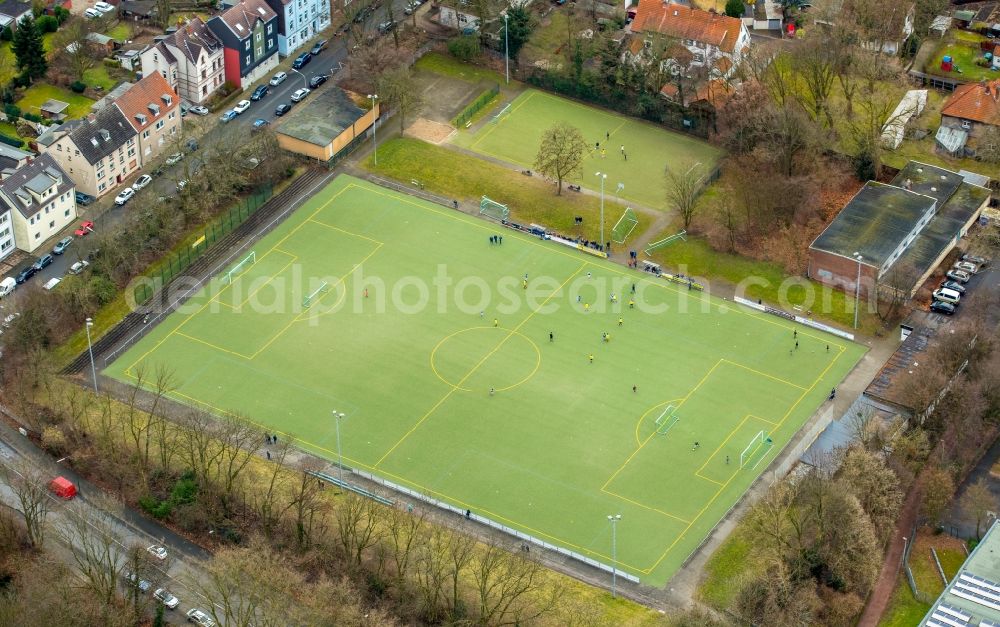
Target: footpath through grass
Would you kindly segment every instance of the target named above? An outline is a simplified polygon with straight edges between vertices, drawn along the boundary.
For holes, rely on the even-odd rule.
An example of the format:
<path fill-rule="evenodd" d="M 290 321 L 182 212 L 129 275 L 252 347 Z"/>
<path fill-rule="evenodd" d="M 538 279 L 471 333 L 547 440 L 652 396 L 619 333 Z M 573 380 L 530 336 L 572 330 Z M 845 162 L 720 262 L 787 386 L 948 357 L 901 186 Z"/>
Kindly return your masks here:
<path fill-rule="evenodd" d="M 596 241 L 600 236 L 600 199 L 592 196 L 564 190 L 562 196 L 556 196 L 554 186 L 539 177 L 528 177 L 508 168 L 415 139 L 397 138 L 380 145 L 378 151 L 378 167 L 374 166 L 370 157 L 363 165 L 372 172 L 404 182 L 419 180 L 427 191 L 476 203 L 485 195 L 509 207 L 512 221 L 523 223 L 538 223 L 567 236 L 577 236 Z M 605 198 L 605 234 L 610 239 L 611 229 L 624 212 L 625 207 Z M 635 238 L 651 224 L 651 217 L 638 211 L 639 222 L 630 236 Z M 575 225 L 575 216 L 583 217 L 583 225 Z"/>

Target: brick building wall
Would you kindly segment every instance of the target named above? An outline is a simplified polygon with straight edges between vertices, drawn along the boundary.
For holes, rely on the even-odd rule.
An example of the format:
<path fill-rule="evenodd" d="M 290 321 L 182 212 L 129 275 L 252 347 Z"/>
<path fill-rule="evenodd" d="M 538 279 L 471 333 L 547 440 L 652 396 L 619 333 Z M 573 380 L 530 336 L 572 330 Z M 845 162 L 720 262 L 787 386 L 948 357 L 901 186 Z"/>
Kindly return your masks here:
<path fill-rule="evenodd" d="M 858 274 L 858 262 L 852 258 L 810 248 L 807 275 L 810 278 L 853 295 Z M 861 267 L 861 287 L 860 292 L 863 297 L 867 298 L 869 290 L 877 282 L 877 268 L 862 262 Z"/>

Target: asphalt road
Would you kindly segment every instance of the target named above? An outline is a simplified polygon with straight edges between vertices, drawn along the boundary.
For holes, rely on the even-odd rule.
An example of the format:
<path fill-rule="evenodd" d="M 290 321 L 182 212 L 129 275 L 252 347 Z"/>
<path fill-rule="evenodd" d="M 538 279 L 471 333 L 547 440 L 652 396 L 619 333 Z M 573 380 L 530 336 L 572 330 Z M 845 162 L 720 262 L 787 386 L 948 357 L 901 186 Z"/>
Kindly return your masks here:
<path fill-rule="evenodd" d="M 327 36 L 329 43 L 328 48 L 317 55 L 301 70 L 290 69 L 291 62 L 298 53 L 309 50 L 321 37 L 314 38 L 310 43 L 283 60 L 273 72 L 244 91 L 244 98 L 248 99 L 257 85 L 268 84 L 269 78 L 280 71 L 287 72 L 288 78 L 277 87 L 269 86 L 269 93 L 259 101 L 251 103 L 251 108 L 228 123 L 219 122 L 222 111 L 203 116 L 187 113 L 184 124 L 184 140 L 190 137 L 198 141 L 199 149 L 191 152 L 180 164 L 164 167 L 162 173 L 140 194 L 121 207 L 114 205 L 114 196 L 125 187 L 120 187 L 86 207 L 79 206 L 79 219 L 36 251 L 36 255 L 19 264 L 8 276 L 16 276 L 21 269 L 32 264 L 41 256 L 50 252 L 53 245 L 64 236 L 72 234 L 81 221 L 90 220 L 95 223 L 95 232 L 120 222 L 127 212 L 136 210 L 144 202 L 156 201 L 160 196 L 176 196 L 176 182 L 196 173 L 201 163 L 200 152 L 227 138 L 250 135 L 255 119 L 265 119 L 272 124 L 277 118 L 274 113 L 277 106 L 283 103 L 294 105 L 289 98 L 299 88 L 308 87 L 309 79 L 322 74 L 332 79 L 348 58 L 350 38 L 346 33 L 338 36 Z M 54 257 L 53 263 L 34 275 L 28 282 L 43 285 L 51 279 L 64 277 L 73 263 L 84 258 L 94 246 L 87 237 L 76 238 L 65 254 Z M 379 8 L 366 24 L 366 33 L 370 36 L 378 36 L 378 24 L 385 20 L 388 10 L 385 6 Z M 410 19 L 403 13 L 408 0 L 394 0 L 393 14 L 397 22 Z M 164 157 L 157 163 L 147 165 L 127 182 L 132 183 L 137 176 L 155 171 L 159 165 L 163 165 Z M 329 86 L 329 82 L 318 88 L 323 89 Z"/>

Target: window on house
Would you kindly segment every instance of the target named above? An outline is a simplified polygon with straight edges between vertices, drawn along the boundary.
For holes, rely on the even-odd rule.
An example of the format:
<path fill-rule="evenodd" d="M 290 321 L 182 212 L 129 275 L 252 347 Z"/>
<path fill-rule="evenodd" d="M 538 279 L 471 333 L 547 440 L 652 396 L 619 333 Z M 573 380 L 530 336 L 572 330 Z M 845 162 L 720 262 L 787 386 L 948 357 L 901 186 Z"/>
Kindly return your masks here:
<path fill-rule="evenodd" d="M 250 44 L 251 44 L 250 40 L 247 40 L 245 43 L 245 50 L 249 51 L 250 49 Z"/>
<path fill-rule="evenodd" d="M 98 192 L 101 192 L 105 190 L 107 186 L 107 184 L 103 182 L 99 184 L 98 188 Z"/>
<path fill-rule="evenodd" d="M 155 128 L 158 130 L 162 129 L 165 123 L 165 121 L 161 119 L 156 124 Z"/>
<path fill-rule="evenodd" d="M 105 174 L 104 170 L 102 169 L 97 171 L 97 179 L 101 179 L 104 178 Z"/>
<path fill-rule="evenodd" d="M 38 232 L 36 232 L 34 238 L 36 240 L 38 240 L 40 237 L 40 233 Z"/>
<path fill-rule="evenodd" d="M 267 43 L 267 47 L 269 48 L 273 47 L 274 43 L 273 44 L 273 39 L 268 39 Z"/>
<path fill-rule="evenodd" d="M 245 65 L 249 66 L 251 62 L 251 55 L 250 57 L 249 55 L 245 57 Z"/>
<path fill-rule="evenodd" d="M 50 221 L 48 226 L 50 230 L 55 228 L 55 221 Z"/>
<path fill-rule="evenodd" d="M 144 131 L 143 130 L 142 137 L 144 139 L 148 139 L 150 135 L 150 130 L 148 129 Z"/>
<path fill-rule="evenodd" d="M 135 149 L 133 148 L 134 149 L 130 149 L 128 153 L 128 156 L 131 157 L 135 156 Z"/>
<path fill-rule="evenodd" d="M 70 210 L 68 209 L 67 208 L 64 212 L 64 217 L 69 217 L 70 215 Z"/>
<path fill-rule="evenodd" d="M 273 24 L 269 24 L 267 27 L 267 34 L 269 35 L 273 33 Z"/>

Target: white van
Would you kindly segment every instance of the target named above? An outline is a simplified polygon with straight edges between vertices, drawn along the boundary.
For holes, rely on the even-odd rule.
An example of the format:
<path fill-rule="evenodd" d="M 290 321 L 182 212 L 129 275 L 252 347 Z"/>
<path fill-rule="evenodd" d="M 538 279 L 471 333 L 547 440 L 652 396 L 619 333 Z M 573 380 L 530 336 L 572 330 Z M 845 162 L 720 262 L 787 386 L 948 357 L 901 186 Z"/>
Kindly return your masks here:
<path fill-rule="evenodd" d="M 8 295 L 13 292 L 17 284 L 15 279 L 11 277 L 3 279 L 0 283 L 0 298 L 4 297 Z"/>
<path fill-rule="evenodd" d="M 933 297 L 935 300 L 945 302 L 956 305 L 960 302 L 961 296 L 957 291 L 947 288 L 940 288 L 933 293 Z"/>

